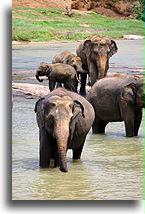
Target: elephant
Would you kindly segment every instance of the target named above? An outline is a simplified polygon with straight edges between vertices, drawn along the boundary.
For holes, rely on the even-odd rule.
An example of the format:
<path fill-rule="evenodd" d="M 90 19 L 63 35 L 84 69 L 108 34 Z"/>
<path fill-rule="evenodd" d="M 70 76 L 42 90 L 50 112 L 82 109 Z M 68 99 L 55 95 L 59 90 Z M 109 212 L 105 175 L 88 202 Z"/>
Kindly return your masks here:
<path fill-rule="evenodd" d="M 97 79 L 100 79 L 106 76 L 107 72 L 109 68 L 109 58 L 116 53 L 118 49 L 115 41 L 103 36 L 101 36 L 97 34 L 94 35 L 86 39 L 84 40 L 86 41 L 81 42 L 76 51 L 78 57 L 79 56 L 81 58 L 82 62 L 82 68 L 88 72 L 90 77 L 91 85 L 92 87 L 94 83 L 95 83 Z M 85 88 L 87 75 L 85 74 L 81 74 L 81 83 L 80 94 L 84 95 L 86 94 L 86 90 Z"/>
<path fill-rule="evenodd" d="M 42 82 L 44 80 L 39 78 L 41 76 L 47 76 L 49 80 L 49 87 L 50 91 L 53 91 L 55 87 L 56 83 L 58 83 L 57 87 L 58 86 L 59 87 L 63 86 L 61 84 L 63 83 L 65 88 L 69 90 L 77 92 L 78 81 L 77 74 L 75 70 L 72 66 L 65 64 L 62 63 L 50 64 L 42 62 L 36 71 L 36 79 L 40 82 Z"/>
<path fill-rule="evenodd" d="M 75 70 L 76 70 L 77 74 L 86 73 L 88 73 L 82 69 L 82 63 L 81 58 L 72 53 L 68 51 L 63 51 L 65 52 L 62 52 L 53 57 L 52 62 L 53 64 L 58 63 L 62 63 L 71 65 Z"/>
<path fill-rule="evenodd" d="M 126 133 L 126 136 L 129 137 L 137 136 L 139 128 L 141 123 L 142 117 L 142 108 L 144 108 L 144 103 L 143 99 L 144 95 L 143 86 L 143 78 L 138 75 L 120 74 L 116 74 L 112 76 L 107 76 L 97 81 L 90 90 L 87 99 L 92 105 L 95 111 L 95 119 L 92 126 L 93 133 L 105 133 L 105 129 L 106 125 L 110 122 L 115 122 L 124 121 Z"/>
<path fill-rule="evenodd" d="M 65 89 L 66 88 L 57 88 L 48 94 L 47 96 L 40 99 L 36 102 L 35 107 L 36 118 L 39 129 L 39 138 L 40 144 L 39 151 L 40 155 L 39 164 L 41 168 L 49 167 L 50 159 L 54 159 L 54 167 L 60 166 L 60 171 L 64 172 L 68 172 L 66 156 L 68 148 L 73 150 L 73 159 L 80 159 L 82 151 L 85 141 L 87 134 L 91 128 L 94 120 L 95 116 L 94 110 L 92 106 L 85 98 L 78 94 Z"/>

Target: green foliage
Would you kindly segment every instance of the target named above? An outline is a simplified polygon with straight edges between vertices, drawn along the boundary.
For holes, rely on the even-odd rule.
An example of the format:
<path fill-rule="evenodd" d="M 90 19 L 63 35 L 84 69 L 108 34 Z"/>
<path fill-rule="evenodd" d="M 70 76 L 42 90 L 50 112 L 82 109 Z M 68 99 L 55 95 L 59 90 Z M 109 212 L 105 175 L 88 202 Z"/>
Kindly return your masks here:
<path fill-rule="evenodd" d="M 135 5 L 132 9 L 133 13 L 134 11 L 135 16 L 137 19 L 145 21 L 144 12 L 145 7 L 144 2 L 145 4 L 144 0 L 140 0 L 136 1 Z"/>
<path fill-rule="evenodd" d="M 28 12 L 24 12 L 20 11 L 22 12 L 17 11 L 12 13 L 14 14 L 12 15 L 16 15 L 25 17 L 34 19 L 38 18 L 38 15 L 33 14 Z"/>
<path fill-rule="evenodd" d="M 18 41 L 37 41 L 60 40 L 69 40 L 73 41 L 83 39 L 87 37 L 97 33 L 112 38 L 122 38 L 124 34 L 130 34 L 143 35 L 143 22 L 139 20 L 133 19 L 128 20 L 107 18 L 95 13 L 83 14 L 76 14 L 72 17 L 65 16 L 62 12 L 65 11 L 55 9 L 41 8 L 18 8 L 18 10 L 15 10 L 13 19 L 12 20 L 12 39 Z"/>

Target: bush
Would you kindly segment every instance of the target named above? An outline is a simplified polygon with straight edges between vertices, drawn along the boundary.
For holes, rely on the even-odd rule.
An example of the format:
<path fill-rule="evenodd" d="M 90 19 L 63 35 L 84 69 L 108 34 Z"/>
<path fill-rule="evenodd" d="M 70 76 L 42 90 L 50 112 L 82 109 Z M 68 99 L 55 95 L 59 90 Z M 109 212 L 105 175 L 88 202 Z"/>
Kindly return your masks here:
<path fill-rule="evenodd" d="M 136 18 L 141 20 L 145 21 L 144 12 L 145 7 L 144 4 L 144 0 L 138 0 L 135 4 L 135 5 L 132 9 L 132 10 L 134 13 Z"/>

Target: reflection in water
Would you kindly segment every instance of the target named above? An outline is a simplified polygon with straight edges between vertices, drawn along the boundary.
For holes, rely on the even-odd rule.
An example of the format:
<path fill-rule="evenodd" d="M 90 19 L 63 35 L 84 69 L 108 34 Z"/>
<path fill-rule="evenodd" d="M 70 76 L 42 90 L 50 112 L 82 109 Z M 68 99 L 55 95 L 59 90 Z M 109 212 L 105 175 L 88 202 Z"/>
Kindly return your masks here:
<path fill-rule="evenodd" d="M 85 144 L 81 160 L 77 161 L 72 161 L 72 151 L 68 150 L 68 165 L 69 173 L 63 173 L 56 168 L 39 169 L 38 140 L 38 129 L 36 124 L 35 113 L 33 113 L 34 104 L 37 100 L 31 100 L 15 98 L 13 110 L 13 149 L 12 190 L 12 196 L 13 200 L 108 200 L 121 199 L 128 200 L 143 199 L 143 125 L 142 123 L 138 137 L 130 138 L 125 137 L 124 123 L 110 123 L 106 129 L 106 135 L 92 135 L 90 131 Z"/>

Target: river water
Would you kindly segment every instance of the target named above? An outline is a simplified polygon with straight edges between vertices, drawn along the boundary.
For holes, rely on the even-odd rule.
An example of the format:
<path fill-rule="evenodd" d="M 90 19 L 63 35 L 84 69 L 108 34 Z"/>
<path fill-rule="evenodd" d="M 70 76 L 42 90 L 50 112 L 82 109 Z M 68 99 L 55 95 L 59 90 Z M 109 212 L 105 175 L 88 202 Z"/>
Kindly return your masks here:
<path fill-rule="evenodd" d="M 117 200 L 143 200 L 143 121 L 142 121 L 138 137 L 130 138 L 125 138 L 125 130 L 123 122 L 111 123 L 106 126 L 106 135 L 92 135 L 91 130 L 88 135 L 85 144 L 82 154 L 81 160 L 75 161 L 71 160 L 72 154 L 70 149 L 67 154 L 68 173 L 62 173 L 56 168 L 40 169 L 38 163 L 39 159 L 38 148 L 39 150 L 38 131 L 34 110 L 34 106 L 37 99 L 27 99 L 19 97 L 14 97 L 12 113 L 12 199 L 15 200 Z M 62 43 L 53 45 L 54 44 L 25 45 L 13 46 L 13 74 L 16 72 L 20 75 L 13 75 L 13 81 L 16 82 L 29 82 L 39 84 L 33 77 L 33 73 L 38 66 L 40 62 L 51 62 L 52 58 L 55 54 L 64 50 L 75 52 L 78 43 Z M 119 47 L 118 53 L 111 58 L 110 63 L 111 67 L 109 71 L 125 72 L 129 73 L 134 71 L 127 67 L 143 66 L 143 40 L 129 41 L 118 40 L 117 43 Z M 125 66 L 119 69 L 120 66 Z M 45 81 L 43 84 L 47 84 Z M 30 73 L 26 71 L 31 71 Z"/>

